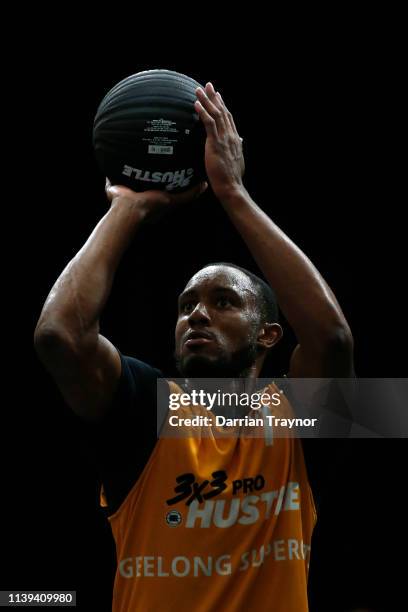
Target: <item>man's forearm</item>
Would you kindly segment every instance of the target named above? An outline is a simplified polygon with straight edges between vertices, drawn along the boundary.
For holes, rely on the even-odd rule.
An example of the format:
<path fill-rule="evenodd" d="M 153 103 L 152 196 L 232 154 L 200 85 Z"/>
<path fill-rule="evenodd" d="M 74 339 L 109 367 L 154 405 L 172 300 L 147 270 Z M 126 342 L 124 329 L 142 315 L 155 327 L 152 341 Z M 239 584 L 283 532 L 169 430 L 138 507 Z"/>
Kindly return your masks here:
<path fill-rule="evenodd" d="M 322 337 L 330 337 L 334 334 L 348 333 L 349 329 L 346 320 L 334 295 L 316 268 L 306 256 L 288 237 L 255 203 L 246 191 L 242 190 L 221 203 L 238 231 L 244 240 L 267 280 L 276 292 L 279 304 L 285 316 L 294 330 L 300 343 L 304 337 L 308 342 L 321 341 Z"/>
<path fill-rule="evenodd" d="M 99 318 L 110 293 L 115 273 L 123 254 L 143 219 L 143 212 L 132 203 L 119 199 L 114 201 L 111 207 L 95 228 L 85 244 L 63 271 L 53 287 L 46 301 L 36 331 L 48 333 L 63 332 L 76 342 L 90 333 L 97 334 Z"/>

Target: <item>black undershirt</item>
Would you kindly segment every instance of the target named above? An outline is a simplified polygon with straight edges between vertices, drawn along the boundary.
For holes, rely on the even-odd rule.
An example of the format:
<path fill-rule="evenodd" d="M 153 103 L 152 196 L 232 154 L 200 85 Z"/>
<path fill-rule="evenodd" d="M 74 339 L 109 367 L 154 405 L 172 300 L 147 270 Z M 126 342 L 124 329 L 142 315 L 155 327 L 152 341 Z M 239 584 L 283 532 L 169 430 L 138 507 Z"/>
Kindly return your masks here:
<path fill-rule="evenodd" d="M 113 400 L 108 412 L 102 421 L 97 423 L 81 422 L 80 427 L 83 439 L 99 475 L 100 481 L 103 485 L 108 506 L 108 515 L 114 513 L 124 500 L 144 469 L 157 440 L 157 419 L 156 415 L 157 379 L 164 378 L 160 371 L 137 359 L 120 354 L 121 362 L 121 374 Z"/>

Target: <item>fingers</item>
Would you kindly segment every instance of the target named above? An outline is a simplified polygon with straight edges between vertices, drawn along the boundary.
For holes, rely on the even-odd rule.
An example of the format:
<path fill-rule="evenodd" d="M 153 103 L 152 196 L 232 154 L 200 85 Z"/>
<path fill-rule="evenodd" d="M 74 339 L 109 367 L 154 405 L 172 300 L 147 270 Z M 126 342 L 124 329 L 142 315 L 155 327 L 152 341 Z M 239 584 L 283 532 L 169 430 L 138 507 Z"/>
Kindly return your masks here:
<path fill-rule="evenodd" d="M 238 136 L 239 136 L 238 131 L 235 124 L 232 113 L 228 110 L 224 102 L 220 93 L 218 91 L 218 95 L 221 102 L 225 110 L 227 118 L 233 132 Z M 240 138 L 241 142 L 244 139 Z"/>
<path fill-rule="evenodd" d="M 106 176 L 105 185 L 105 192 L 109 200 L 111 201 L 112 197 L 112 195 L 110 191 L 111 185 L 111 184 L 108 178 Z"/>
<path fill-rule="evenodd" d="M 132 193 L 130 189 L 121 185 L 112 185 L 109 179 L 107 178 L 106 177 L 105 186 L 105 191 L 108 198 L 111 202 L 115 197 L 126 195 Z"/>
<path fill-rule="evenodd" d="M 228 131 L 230 127 L 227 117 L 225 108 L 220 99 L 220 97 L 215 90 L 212 83 L 208 82 L 205 87 L 204 92 L 209 102 L 210 110 L 214 113 L 213 116 L 216 122 L 218 130 L 221 136 L 224 136 L 226 131 Z"/>
<path fill-rule="evenodd" d="M 131 199 L 136 198 L 141 194 L 133 191 L 131 189 L 125 186 L 121 185 L 112 185 L 108 178 L 106 178 L 105 185 L 105 192 L 108 200 L 111 202 L 116 198 L 120 198 L 119 197 Z"/>
<path fill-rule="evenodd" d="M 105 192 L 107 197 L 110 202 L 112 202 L 113 199 L 115 194 L 114 193 L 110 180 L 106 177 L 105 186 Z"/>
<path fill-rule="evenodd" d="M 198 100 L 198 104 L 196 101 L 196 111 L 201 110 L 201 117 L 206 127 L 210 129 L 210 135 L 224 137 L 226 131 L 230 129 L 224 109 L 211 83 L 207 83 L 205 89 L 197 88 L 196 93 Z M 207 128 L 207 134 L 209 133 Z"/>
<path fill-rule="evenodd" d="M 207 136 L 217 139 L 218 137 L 218 132 L 216 122 L 212 116 L 207 109 L 207 105 L 204 101 L 198 88 L 196 92 L 198 98 L 201 98 L 202 102 L 198 99 L 194 104 L 196 112 L 197 112 L 204 125 L 206 130 Z"/>
<path fill-rule="evenodd" d="M 206 91 L 211 88 L 217 100 L 218 107 L 222 110 L 225 117 L 225 119 L 229 126 L 236 135 L 238 135 L 238 132 L 231 112 L 227 108 L 223 99 L 220 92 L 215 92 L 213 85 L 210 82 L 206 87 Z"/>
<path fill-rule="evenodd" d="M 206 128 L 207 134 L 216 138 L 217 136 L 224 137 L 227 133 L 239 141 L 238 148 L 242 149 L 242 144 L 243 140 L 239 135 L 232 115 L 226 106 L 220 93 L 215 91 L 213 85 L 209 81 L 204 88 L 197 88 L 196 93 L 198 100 L 195 104 L 196 109 Z"/>
<path fill-rule="evenodd" d="M 243 146 L 243 138 L 240 137 L 237 129 L 231 112 L 227 108 L 220 93 L 217 91 L 217 95 L 221 104 L 223 108 L 230 128 L 230 132 L 233 134 L 235 143 L 235 152 L 236 156 L 242 156 Z"/>

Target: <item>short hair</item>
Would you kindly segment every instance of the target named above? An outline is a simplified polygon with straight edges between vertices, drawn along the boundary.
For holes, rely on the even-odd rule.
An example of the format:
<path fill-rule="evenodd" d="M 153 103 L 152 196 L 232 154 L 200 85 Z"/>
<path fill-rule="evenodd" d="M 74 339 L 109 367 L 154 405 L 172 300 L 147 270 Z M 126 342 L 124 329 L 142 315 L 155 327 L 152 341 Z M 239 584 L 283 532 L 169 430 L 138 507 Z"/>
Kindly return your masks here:
<path fill-rule="evenodd" d="M 272 288 L 263 280 L 255 274 L 244 268 L 232 263 L 226 262 L 214 262 L 206 265 L 201 269 L 204 269 L 213 266 L 224 266 L 239 270 L 247 276 L 250 280 L 259 300 L 260 312 L 262 323 L 274 323 L 279 321 L 279 311 L 276 294 Z"/>

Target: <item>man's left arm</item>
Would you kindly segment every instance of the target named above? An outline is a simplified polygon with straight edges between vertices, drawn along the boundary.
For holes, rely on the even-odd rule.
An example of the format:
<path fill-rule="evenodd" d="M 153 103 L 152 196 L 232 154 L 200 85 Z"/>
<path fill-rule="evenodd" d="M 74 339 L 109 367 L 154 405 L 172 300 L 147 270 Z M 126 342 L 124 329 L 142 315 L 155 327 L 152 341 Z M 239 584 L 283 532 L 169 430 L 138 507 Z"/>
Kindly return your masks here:
<path fill-rule="evenodd" d="M 242 150 L 242 140 L 239 136 L 232 117 L 219 94 L 215 92 L 211 84 L 207 84 L 205 90 L 197 89 L 196 109 L 207 130 L 206 153 L 206 164 L 207 174 L 213 190 L 235 227 L 242 237 L 265 277 L 277 295 L 279 306 L 295 333 L 298 343 L 291 358 L 289 376 L 299 378 L 344 378 L 354 375 L 353 362 L 353 340 L 350 328 L 335 296 L 315 266 L 296 244 L 268 217 L 252 199 L 244 187 L 242 180 L 244 165 Z"/>
<path fill-rule="evenodd" d="M 303 378 L 346 377 L 352 375 L 353 365 L 352 361 L 353 343 L 351 331 L 338 302 L 333 293 L 321 275 L 309 259 L 292 241 L 253 201 L 244 190 L 242 194 L 235 194 L 221 202 L 223 206 L 251 252 L 259 267 L 277 295 L 279 306 L 295 333 L 298 343 L 291 357 L 289 373 L 291 377 Z"/>

